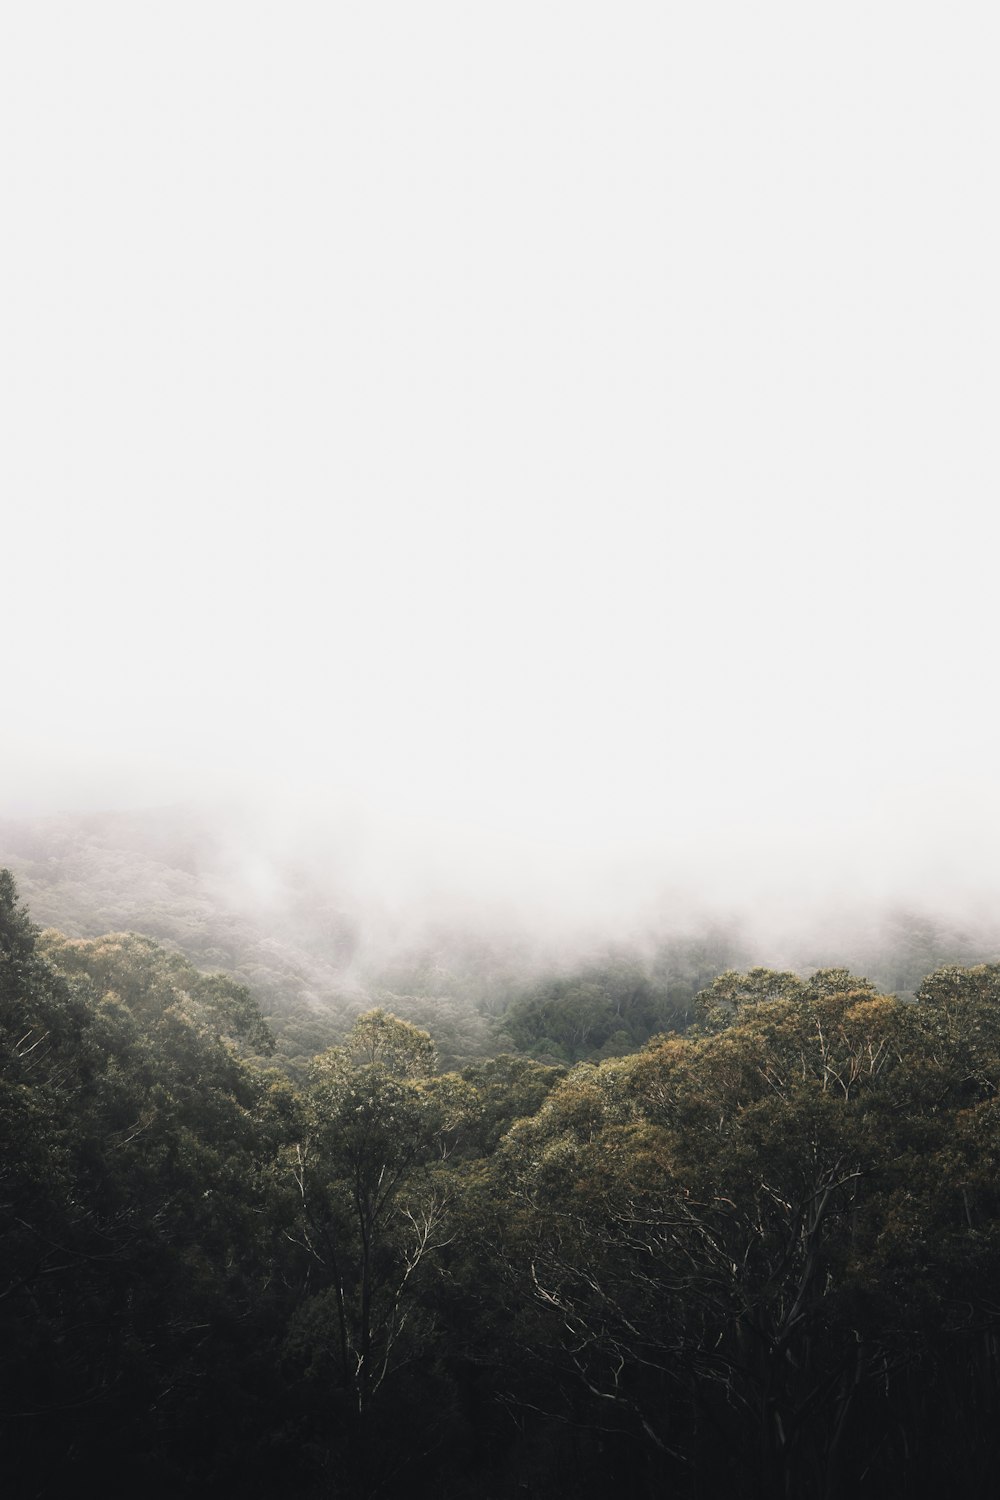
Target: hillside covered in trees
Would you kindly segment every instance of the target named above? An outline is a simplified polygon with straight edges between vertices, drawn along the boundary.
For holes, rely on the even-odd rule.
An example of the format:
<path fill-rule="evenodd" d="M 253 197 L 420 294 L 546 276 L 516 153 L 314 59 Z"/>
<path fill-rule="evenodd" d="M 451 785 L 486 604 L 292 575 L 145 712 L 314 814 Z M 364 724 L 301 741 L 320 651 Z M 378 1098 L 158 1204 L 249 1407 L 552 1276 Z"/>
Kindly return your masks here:
<path fill-rule="evenodd" d="M 305 1076 L 311 1056 L 342 1040 L 358 1015 L 378 1006 L 433 1033 L 441 1066 L 456 1067 L 506 1051 L 526 1053 L 550 1064 L 569 1064 L 629 1053 L 660 1031 L 683 1029 L 696 1014 L 696 996 L 725 970 L 767 966 L 805 972 L 842 963 L 867 976 L 884 992 L 913 995 L 925 976 L 944 964 L 973 964 L 1000 958 L 1000 933 L 890 906 L 866 918 L 826 911 L 818 928 L 787 919 L 767 941 L 745 919 L 723 911 L 674 911 L 669 902 L 619 931 L 593 926 L 557 939 L 539 919 L 532 925 L 480 912 L 459 915 L 417 902 L 391 904 L 359 889 L 349 852 L 300 830 L 248 825 L 245 812 L 180 807 L 0 820 L 0 866 L 10 867 L 36 924 L 72 938 L 98 938 L 110 933 L 141 933 L 203 972 L 225 974 L 251 991 L 274 1037 L 276 1062 L 295 1077 Z"/>
<path fill-rule="evenodd" d="M 49 1497 L 79 1492 L 310 1497 L 582 1495 L 694 1496 L 993 1494 L 999 1453 L 1000 965 L 942 966 L 903 999 L 844 969 L 724 971 L 671 1017 L 653 974 L 545 980 L 523 990 L 503 1015 L 507 1049 L 448 1066 L 425 1028 L 375 1005 L 305 1062 L 282 1060 L 252 991 L 231 974 L 210 974 L 149 937 L 40 934 L 7 871 L 0 875 L 0 1236 L 0 1420 L 9 1493 Z"/>

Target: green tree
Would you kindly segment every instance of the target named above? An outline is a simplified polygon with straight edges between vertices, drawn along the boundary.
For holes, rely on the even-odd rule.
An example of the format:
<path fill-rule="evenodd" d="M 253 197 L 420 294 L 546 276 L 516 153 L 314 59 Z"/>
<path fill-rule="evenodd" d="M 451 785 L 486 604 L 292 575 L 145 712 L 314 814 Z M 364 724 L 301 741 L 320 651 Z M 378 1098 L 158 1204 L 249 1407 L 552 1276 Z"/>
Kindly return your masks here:
<path fill-rule="evenodd" d="M 0 1221 L 5 1279 L 0 1284 L 0 1409 L 10 1481 L 28 1493 L 65 1493 L 75 1475 L 116 1461 L 149 1493 L 174 1483 L 193 1462 L 207 1468 L 227 1442 L 213 1426 L 229 1406 L 228 1463 L 237 1464 L 238 1432 L 252 1447 L 255 1404 L 274 1394 L 265 1377 L 254 1393 L 249 1371 L 279 1297 L 276 1257 L 281 1231 L 280 1203 L 269 1186 L 288 1120 L 271 1080 L 242 1055 L 241 1037 L 255 1030 L 250 998 L 213 985 L 145 939 L 69 943 L 50 934 L 43 945 L 17 902 L 12 880 L 0 879 Z"/>
<path fill-rule="evenodd" d="M 706 1036 L 663 1039 L 638 1056 L 572 1071 L 533 1117 L 511 1127 L 491 1163 L 491 1189 L 479 1198 L 484 1237 L 519 1317 L 511 1320 L 511 1360 L 535 1366 L 535 1381 L 519 1387 L 532 1407 L 646 1448 L 660 1475 L 682 1485 L 693 1468 L 710 1492 L 847 1494 L 866 1471 L 900 1494 L 932 1456 L 934 1423 L 914 1401 L 914 1369 L 964 1371 L 958 1386 L 984 1418 L 990 1385 L 985 1359 L 973 1380 L 973 1328 L 994 1318 L 982 1297 L 996 1253 L 996 1202 L 987 1186 L 995 1149 L 995 1101 L 979 1091 L 974 1115 L 967 1110 L 965 1046 L 934 1011 L 901 1003 L 844 971 L 821 971 L 810 980 L 758 971 L 719 986 L 728 1024 Z M 953 1407 L 937 1431 L 958 1432 L 966 1419 Z M 726 1455 L 753 1453 L 752 1482 Z"/>
<path fill-rule="evenodd" d="M 454 1130 L 464 1103 L 430 1075 L 435 1051 L 429 1035 L 381 1010 L 359 1017 L 344 1044 L 315 1058 L 307 1091 L 308 1131 L 290 1155 L 299 1201 L 301 1243 L 315 1264 L 310 1293 L 297 1312 L 288 1340 L 288 1358 L 327 1393 L 332 1411 L 339 1411 L 354 1489 L 365 1494 L 388 1463 L 402 1460 L 392 1443 L 372 1444 L 371 1414 L 387 1387 L 399 1394 L 399 1378 L 414 1358 L 429 1359 L 435 1338 L 434 1316 L 418 1291 L 434 1257 L 451 1240 L 449 1179 L 441 1165 L 442 1143 Z"/>

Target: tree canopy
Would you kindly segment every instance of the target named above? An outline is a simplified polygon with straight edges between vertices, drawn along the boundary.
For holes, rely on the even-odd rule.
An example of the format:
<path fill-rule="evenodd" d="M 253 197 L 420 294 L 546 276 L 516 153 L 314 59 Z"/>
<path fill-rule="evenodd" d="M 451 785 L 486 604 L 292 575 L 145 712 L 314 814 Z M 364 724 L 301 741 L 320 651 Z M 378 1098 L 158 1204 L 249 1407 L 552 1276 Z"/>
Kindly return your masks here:
<path fill-rule="evenodd" d="M 511 1051 L 442 1073 L 430 1034 L 382 1007 L 362 1014 L 296 1078 L 271 1065 L 268 1032 L 249 990 L 131 933 L 84 941 L 36 931 L 8 874 L 0 872 L 0 1426 L 11 1493 L 59 1496 L 95 1484 L 153 1495 L 333 1496 L 360 1500 L 391 1493 L 602 1496 L 613 1486 L 644 1497 L 909 1496 L 932 1488 L 991 1495 L 997 1462 L 1000 1241 L 1000 965 L 946 966 L 928 975 L 909 1001 L 843 969 L 728 971 L 702 989 L 699 1023 L 571 1063 Z M 626 968 L 524 997 L 523 1019 L 586 1028 L 614 1002 L 619 1019 L 656 1014 L 655 994 Z"/>

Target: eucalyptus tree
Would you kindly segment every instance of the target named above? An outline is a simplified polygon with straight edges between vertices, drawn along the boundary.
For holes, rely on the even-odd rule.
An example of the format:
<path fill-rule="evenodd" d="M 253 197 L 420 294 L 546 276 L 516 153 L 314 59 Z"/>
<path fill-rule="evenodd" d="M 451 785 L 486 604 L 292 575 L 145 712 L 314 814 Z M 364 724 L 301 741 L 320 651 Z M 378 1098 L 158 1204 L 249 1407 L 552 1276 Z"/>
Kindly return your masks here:
<path fill-rule="evenodd" d="M 452 1190 L 445 1156 L 465 1107 L 465 1090 L 434 1076 L 435 1050 L 428 1033 L 381 1010 L 360 1016 L 343 1044 L 313 1060 L 306 1092 L 306 1128 L 288 1155 L 298 1200 L 297 1241 L 310 1266 L 306 1294 L 292 1322 L 285 1349 L 289 1368 L 302 1372 L 320 1424 L 326 1411 L 330 1448 L 349 1493 L 366 1494 L 412 1458 L 432 1427 L 424 1403 L 437 1340 L 437 1318 L 425 1285 L 431 1265 L 452 1238 Z M 373 1420 L 394 1401 L 395 1419 L 374 1437 Z M 423 1435 L 408 1430 L 404 1412 L 422 1411 Z M 416 1361 L 423 1366 L 422 1390 L 406 1383 Z"/>
<path fill-rule="evenodd" d="M 144 1491 L 181 1482 L 186 1470 L 225 1452 L 231 1468 L 240 1449 L 254 1441 L 253 1414 L 268 1396 L 249 1379 L 253 1352 L 264 1343 L 277 1289 L 277 1224 L 271 1165 L 286 1129 L 281 1084 L 258 1068 L 254 1058 L 269 1042 L 251 996 L 225 978 L 205 976 L 151 941 L 131 935 L 76 941 L 37 933 L 18 904 L 12 881 L 0 875 L 0 1220 L 5 1278 L 0 1285 L 1 1381 L 9 1471 L 22 1462 L 38 1493 L 64 1492 L 74 1474 L 114 1464 Z"/>
<path fill-rule="evenodd" d="M 1000 1155 L 995 975 L 939 978 L 914 1007 L 843 971 L 821 971 L 810 979 L 759 971 L 726 975 L 713 990 L 713 1028 L 701 1035 L 658 1039 L 637 1056 L 573 1070 L 532 1118 L 510 1127 L 490 1168 L 495 1214 L 484 1230 L 511 1298 L 520 1307 L 518 1359 L 533 1363 L 542 1384 L 520 1386 L 526 1400 L 555 1419 L 632 1437 L 663 1479 L 683 1489 L 697 1472 L 706 1493 L 835 1495 L 865 1482 L 889 1493 L 908 1494 L 944 1437 L 975 1430 L 990 1453 L 988 1367 L 997 1357 L 989 1290 L 996 1280 L 1000 1217 L 994 1166 Z M 951 1371 L 963 1411 L 946 1395 L 929 1409 L 930 1390 Z"/>

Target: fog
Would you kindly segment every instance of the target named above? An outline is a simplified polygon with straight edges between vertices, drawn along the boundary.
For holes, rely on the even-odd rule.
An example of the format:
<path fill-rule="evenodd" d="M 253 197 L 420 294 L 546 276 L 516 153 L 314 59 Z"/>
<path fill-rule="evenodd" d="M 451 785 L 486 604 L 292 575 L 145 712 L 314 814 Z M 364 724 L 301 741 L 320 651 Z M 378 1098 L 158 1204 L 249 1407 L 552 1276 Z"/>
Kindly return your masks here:
<path fill-rule="evenodd" d="M 639 930 L 673 912 L 739 911 L 761 932 L 908 903 L 960 920 L 989 921 L 999 892 L 995 592 L 1000 229 L 993 186 L 999 131 L 994 7 L 653 5 L 170 5 L 95 4 L 12 7 L 0 39 L 4 229 L 3 673 L 0 816 L 179 806 L 245 809 L 233 880 L 266 893 L 277 852 L 298 851 L 341 887 L 396 913 L 474 913 L 555 930 Z"/>

